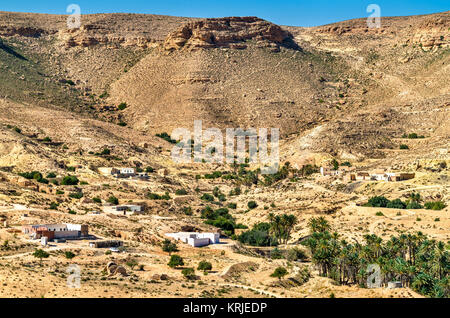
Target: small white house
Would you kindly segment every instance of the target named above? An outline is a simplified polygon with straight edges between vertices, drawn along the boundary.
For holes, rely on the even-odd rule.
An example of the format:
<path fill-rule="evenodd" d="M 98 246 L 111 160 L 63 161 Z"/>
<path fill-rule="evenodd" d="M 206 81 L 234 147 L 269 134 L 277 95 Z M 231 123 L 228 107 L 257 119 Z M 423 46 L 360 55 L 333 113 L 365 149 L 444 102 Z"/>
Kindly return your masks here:
<path fill-rule="evenodd" d="M 194 247 L 199 247 L 206 246 L 212 244 L 220 244 L 220 233 L 207 233 L 185 232 L 179 232 L 177 233 L 167 233 L 166 236 L 170 237 L 177 240 L 181 241 Z"/>
<path fill-rule="evenodd" d="M 141 214 L 144 212 L 144 207 L 139 205 L 134 205 L 131 204 L 127 205 L 120 205 L 108 207 L 104 207 L 104 211 L 110 213 L 118 214 L 128 216 L 128 215 Z"/>

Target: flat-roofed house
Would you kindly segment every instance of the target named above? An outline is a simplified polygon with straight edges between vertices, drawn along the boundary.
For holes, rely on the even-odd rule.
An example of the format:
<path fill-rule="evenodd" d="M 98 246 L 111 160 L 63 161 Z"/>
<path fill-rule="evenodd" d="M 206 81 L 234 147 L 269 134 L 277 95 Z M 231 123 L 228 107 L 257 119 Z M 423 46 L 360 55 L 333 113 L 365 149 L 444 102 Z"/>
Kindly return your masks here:
<path fill-rule="evenodd" d="M 29 235 L 34 238 L 39 239 L 42 237 L 47 237 L 50 239 L 75 239 L 89 236 L 88 229 L 88 225 L 76 224 L 67 224 L 63 223 L 61 224 L 44 224 L 26 225 L 22 227 L 22 232 Z"/>
<path fill-rule="evenodd" d="M 179 240 L 194 247 L 199 247 L 206 246 L 212 244 L 220 244 L 220 233 L 208 233 L 186 232 L 179 232 L 177 233 L 168 233 L 165 235 L 174 239 Z"/>

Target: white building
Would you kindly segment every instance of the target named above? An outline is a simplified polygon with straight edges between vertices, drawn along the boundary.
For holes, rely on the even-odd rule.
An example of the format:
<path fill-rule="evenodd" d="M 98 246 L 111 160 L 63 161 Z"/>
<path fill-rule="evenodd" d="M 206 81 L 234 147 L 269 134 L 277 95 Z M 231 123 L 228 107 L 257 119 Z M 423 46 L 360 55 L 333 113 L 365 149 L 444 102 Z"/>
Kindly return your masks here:
<path fill-rule="evenodd" d="M 166 236 L 181 241 L 194 247 L 199 247 L 206 246 L 212 244 L 220 244 L 220 233 L 207 233 L 185 232 L 179 232 L 177 233 L 167 233 Z"/>
<path fill-rule="evenodd" d="M 104 207 L 104 212 L 110 213 L 127 216 L 132 215 L 139 214 L 143 214 L 145 210 L 143 206 L 130 204 L 128 205 L 123 205 L 113 206 L 109 207 L 109 206 Z"/>

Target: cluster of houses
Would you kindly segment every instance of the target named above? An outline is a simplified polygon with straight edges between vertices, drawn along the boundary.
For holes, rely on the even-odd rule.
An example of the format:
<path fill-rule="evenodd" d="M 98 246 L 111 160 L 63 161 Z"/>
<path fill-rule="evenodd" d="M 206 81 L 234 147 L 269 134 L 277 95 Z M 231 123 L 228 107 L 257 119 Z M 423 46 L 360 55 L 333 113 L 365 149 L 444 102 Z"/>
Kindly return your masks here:
<path fill-rule="evenodd" d="M 62 224 L 40 224 L 26 225 L 22 226 L 22 232 L 30 236 L 30 238 L 35 239 L 47 238 L 49 240 L 69 240 L 74 239 L 89 238 L 88 225 L 76 224 L 60 223 Z"/>
<path fill-rule="evenodd" d="M 102 175 L 107 176 L 112 176 L 116 178 L 125 179 L 135 179 L 148 180 L 149 178 L 148 174 L 145 172 L 137 172 L 135 168 L 125 167 L 126 168 L 121 168 L 101 167 L 103 168 L 98 168 L 98 170 Z"/>
<path fill-rule="evenodd" d="M 361 171 L 357 172 L 355 167 L 340 166 L 337 170 L 332 167 L 321 167 L 320 172 L 322 176 L 335 176 L 342 177 L 346 181 L 393 181 L 395 182 L 413 179 L 415 177 L 415 173 L 393 172 L 387 172 L 381 169 L 370 172 Z"/>
<path fill-rule="evenodd" d="M 212 244 L 220 244 L 220 233 L 208 233 L 186 232 L 179 232 L 177 233 L 166 233 L 166 236 L 176 240 L 182 241 L 182 242 L 190 245 L 193 247 L 201 247 L 206 246 Z"/>

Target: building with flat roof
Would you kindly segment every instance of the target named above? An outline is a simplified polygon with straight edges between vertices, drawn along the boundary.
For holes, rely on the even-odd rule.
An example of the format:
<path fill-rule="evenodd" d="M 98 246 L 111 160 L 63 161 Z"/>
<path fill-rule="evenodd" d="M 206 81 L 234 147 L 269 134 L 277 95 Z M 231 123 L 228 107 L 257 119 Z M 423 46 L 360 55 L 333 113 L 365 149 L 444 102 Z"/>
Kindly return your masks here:
<path fill-rule="evenodd" d="M 167 233 L 166 236 L 181 241 L 194 247 L 199 247 L 206 246 L 212 244 L 220 244 L 220 233 L 209 233 L 187 232 L 179 232 L 177 233 Z"/>
<path fill-rule="evenodd" d="M 22 228 L 22 233 L 26 234 L 35 239 L 41 239 L 42 237 L 46 237 L 50 240 L 55 239 L 76 239 L 89 236 L 88 229 L 88 225 L 74 224 L 68 224 L 63 223 L 59 224 L 44 224 L 24 225 Z"/>

